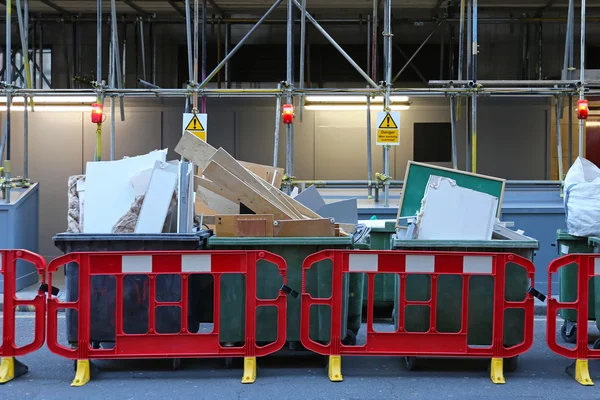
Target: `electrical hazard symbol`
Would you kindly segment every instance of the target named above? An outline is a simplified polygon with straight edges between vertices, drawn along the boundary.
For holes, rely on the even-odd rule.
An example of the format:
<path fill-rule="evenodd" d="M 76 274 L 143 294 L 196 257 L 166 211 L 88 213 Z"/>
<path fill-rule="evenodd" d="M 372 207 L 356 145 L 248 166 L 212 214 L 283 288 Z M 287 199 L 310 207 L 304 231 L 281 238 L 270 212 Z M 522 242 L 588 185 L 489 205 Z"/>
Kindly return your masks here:
<path fill-rule="evenodd" d="M 206 141 L 207 135 L 206 122 L 207 124 L 207 114 L 183 113 L 183 132 L 188 131 L 196 136 L 202 140 Z"/>
<path fill-rule="evenodd" d="M 398 146 L 400 143 L 399 129 L 400 117 L 400 112 L 377 112 L 377 122 L 378 126 L 377 131 L 377 145 L 387 145 Z"/>

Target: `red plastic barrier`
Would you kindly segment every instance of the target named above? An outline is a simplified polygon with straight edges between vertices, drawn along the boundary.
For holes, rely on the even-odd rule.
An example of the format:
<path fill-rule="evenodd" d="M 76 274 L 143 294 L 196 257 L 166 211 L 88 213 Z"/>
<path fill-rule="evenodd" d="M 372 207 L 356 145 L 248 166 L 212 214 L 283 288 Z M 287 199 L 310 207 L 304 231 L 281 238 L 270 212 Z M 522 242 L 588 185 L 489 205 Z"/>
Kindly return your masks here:
<path fill-rule="evenodd" d="M 278 297 L 272 300 L 264 300 L 256 298 L 256 265 L 259 260 L 265 260 L 277 266 L 285 284 L 286 280 L 286 264 L 283 258 L 265 251 L 175 251 L 153 252 L 141 251 L 137 252 L 107 252 L 71 253 L 53 260 L 48 267 L 50 285 L 52 281 L 52 274 L 61 266 L 71 262 L 79 263 L 79 300 L 72 302 L 60 302 L 50 296 L 48 303 L 48 346 L 51 351 L 61 356 L 82 361 L 73 385 L 80 386 L 89 381 L 89 359 L 188 358 L 245 357 L 244 384 L 255 381 L 255 358 L 273 353 L 281 349 L 286 340 L 286 295 L 280 290 Z M 93 349 L 90 342 L 90 279 L 96 275 L 111 275 L 116 277 L 116 336 L 114 349 Z M 222 347 L 219 340 L 220 322 L 220 277 L 230 273 L 244 274 L 246 279 L 245 294 L 245 344 L 241 347 Z M 211 333 L 189 333 L 187 313 L 189 297 L 187 279 L 192 274 L 211 274 L 214 278 L 214 327 Z M 148 332 L 144 334 L 128 334 L 123 331 L 123 280 L 125 276 L 144 274 L 149 277 L 149 299 Z M 272 306 L 277 308 L 278 314 L 277 341 L 264 346 L 257 346 L 256 341 L 256 315 L 257 307 Z M 78 345 L 76 350 L 62 346 L 57 342 L 57 313 L 60 308 L 77 309 L 78 319 Z M 176 274 L 181 276 L 181 299 L 175 302 L 160 302 L 156 300 L 156 277 L 162 274 Z M 177 307 L 181 310 L 181 331 L 177 333 L 156 333 L 155 309 L 166 306 Z"/>
<path fill-rule="evenodd" d="M 588 359 L 600 359 L 600 351 L 595 344 L 593 349 L 588 349 L 588 318 L 589 280 L 595 276 L 600 275 L 600 255 L 590 254 L 569 254 L 553 260 L 548 267 L 548 293 L 547 316 L 547 344 L 553 352 L 567 358 L 576 359 L 575 368 L 575 379 L 583 385 L 589 386 L 593 385 L 588 369 Z M 577 264 L 578 274 L 577 300 L 573 302 L 561 302 L 556 299 L 552 298 L 552 274 L 557 273 L 559 269 L 570 264 Z M 572 348 L 566 348 L 557 343 L 557 314 L 560 309 L 571 309 L 577 311 L 577 326 L 581 328 L 576 331 L 576 346 Z"/>
<path fill-rule="evenodd" d="M 16 298 L 16 277 L 17 261 L 22 260 L 33 264 L 41 277 L 42 285 L 45 285 L 45 274 L 46 262 L 42 256 L 25 250 L 0 250 L 0 273 L 3 277 L 3 316 L 2 345 L 0 349 L 0 355 L 2 359 L 0 366 L 0 383 L 5 383 L 27 372 L 28 368 L 13 357 L 25 355 L 37 350 L 43 345 L 45 338 L 46 295 L 39 290 L 35 298 L 30 300 L 21 300 Z M 35 313 L 33 342 L 17 348 L 15 341 L 16 331 L 15 322 L 17 307 L 32 307 Z"/>
<path fill-rule="evenodd" d="M 331 380 L 342 380 L 339 355 L 453 357 L 470 357 L 492 358 L 491 378 L 496 383 L 504 383 L 502 368 L 502 358 L 510 358 L 526 352 L 533 343 L 534 299 L 529 293 L 522 302 L 505 301 L 505 272 L 507 263 L 513 263 L 525 268 L 529 280 L 533 283 L 535 268 L 531 261 L 517 255 L 506 253 L 381 251 L 361 251 L 325 250 L 307 257 L 303 265 L 301 339 L 303 346 L 319 354 L 332 356 L 329 371 Z M 397 332 L 376 332 L 373 327 L 374 276 L 383 273 L 399 274 L 401 281 L 400 288 L 399 315 L 404 315 L 408 306 L 427 306 L 430 311 L 430 327 L 428 332 L 407 332 L 400 320 Z M 348 273 L 365 273 L 368 277 L 368 307 L 366 342 L 363 346 L 347 346 L 341 343 L 343 276 Z M 494 277 L 493 335 L 491 347 L 471 347 L 467 344 L 469 280 L 473 275 L 489 275 Z M 462 326 L 458 333 L 444 333 L 436 331 L 437 289 L 437 277 L 449 274 L 462 276 Z M 313 298 L 306 290 L 306 272 L 314 264 L 324 260 L 331 260 L 333 265 L 333 279 L 332 296 L 328 298 Z M 321 344 L 310 339 L 310 308 L 317 305 L 331 306 L 331 338 L 329 344 Z M 524 342 L 508 348 L 504 347 L 503 338 L 505 311 L 509 309 L 522 309 L 524 313 Z M 431 275 L 431 298 L 427 301 L 406 301 L 406 277 L 411 274 Z"/>

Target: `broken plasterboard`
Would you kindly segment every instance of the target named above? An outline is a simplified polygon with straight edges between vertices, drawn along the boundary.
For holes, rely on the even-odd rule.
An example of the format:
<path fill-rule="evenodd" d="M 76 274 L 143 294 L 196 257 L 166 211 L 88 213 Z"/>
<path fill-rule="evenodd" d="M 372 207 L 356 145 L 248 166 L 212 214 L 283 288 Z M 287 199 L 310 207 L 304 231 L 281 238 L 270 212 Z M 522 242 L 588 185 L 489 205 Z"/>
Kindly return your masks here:
<path fill-rule="evenodd" d="M 495 222 L 498 203 L 498 198 L 487 194 L 458 186 L 454 180 L 448 178 L 432 175 L 428 181 L 419 218 L 418 240 L 491 240 Z"/>
<path fill-rule="evenodd" d="M 85 200 L 83 209 L 85 222 L 83 233 L 111 233 L 113 227 L 116 223 L 130 208 L 135 198 L 135 192 L 130 178 L 140 171 L 153 167 L 156 161 L 166 162 L 167 148 L 140 156 L 113 161 L 87 162 L 86 169 Z"/>
<path fill-rule="evenodd" d="M 135 233 L 157 234 L 162 232 L 171 201 L 178 179 L 178 166 L 166 163 L 156 162 L 149 183 L 140 212 L 135 229 Z"/>

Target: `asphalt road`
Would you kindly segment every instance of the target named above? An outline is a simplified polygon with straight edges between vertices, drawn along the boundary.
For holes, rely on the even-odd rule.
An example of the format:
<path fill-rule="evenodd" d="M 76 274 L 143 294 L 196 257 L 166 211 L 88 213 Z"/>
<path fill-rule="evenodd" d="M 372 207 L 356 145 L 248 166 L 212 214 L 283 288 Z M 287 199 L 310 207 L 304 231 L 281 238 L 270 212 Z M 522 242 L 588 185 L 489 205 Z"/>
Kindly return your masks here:
<path fill-rule="evenodd" d="M 325 368 L 315 357 L 276 357 L 259 361 L 258 377 L 256 383 L 249 385 L 240 384 L 242 369 L 225 369 L 223 360 L 184 360 L 180 370 L 174 371 L 170 360 L 120 361 L 98 361 L 101 372 L 84 387 L 72 389 L 69 385 L 74 376 L 72 362 L 50 353 L 46 347 L 21 359 L 30 369 L 28 374 L 0 387 L 0 399 L 20 400 L 55 399 L 189 399 L 321 399 L 332 400 L 413 399 L 417 400 L 448 399 L 474 400 L 491 399 L 600 399 L 600 362 L 590 362 L 590 374 L 599 386 L 582 387 L 564 372 L 570 362 L 551 352 L 545 343 L 545 319 L 537 317 L 535 324 L 535 343 L 531 350 L 520 357 L 518 371 L 506 374 L 506 385 L 492 385 L 487 370 L 488 361 L 479 360 L 427 360 L 422 371 L 407 371 L 402 358 L 348 357 L 343 358 L 344 383 L 329 383 Z M 33 319 L 30 314 L 20 312 L 17 322 L 17 336 L 22 344 L 32 340 Z M 64 338 L 65 320 L 60 319 L 59 334 Z M 590 325 L 590 332 L 597 332 L 594 325 Z M 361 334 L 358 342 L 365 341 Z"/>

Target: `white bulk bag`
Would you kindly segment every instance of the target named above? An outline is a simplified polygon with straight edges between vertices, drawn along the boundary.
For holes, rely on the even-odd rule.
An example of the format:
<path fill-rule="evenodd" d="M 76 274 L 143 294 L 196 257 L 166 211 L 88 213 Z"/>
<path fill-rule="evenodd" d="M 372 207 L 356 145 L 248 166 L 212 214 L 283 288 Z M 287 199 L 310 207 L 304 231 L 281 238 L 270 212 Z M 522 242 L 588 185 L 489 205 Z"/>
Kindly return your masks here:
<path fill-rule="evenodd" d="M 570 235 L 586 237 L 591 236 L 600 236 L 600 169 L 595 165 L 582 157 L 578 157 L 566 175 L 564 183 L 564 190 L 565 194 L 564 198 L 567 230 Z"/>

